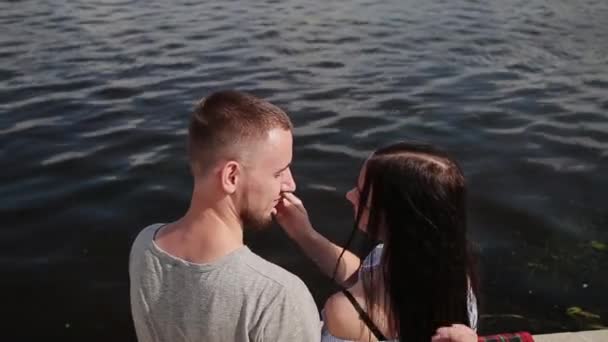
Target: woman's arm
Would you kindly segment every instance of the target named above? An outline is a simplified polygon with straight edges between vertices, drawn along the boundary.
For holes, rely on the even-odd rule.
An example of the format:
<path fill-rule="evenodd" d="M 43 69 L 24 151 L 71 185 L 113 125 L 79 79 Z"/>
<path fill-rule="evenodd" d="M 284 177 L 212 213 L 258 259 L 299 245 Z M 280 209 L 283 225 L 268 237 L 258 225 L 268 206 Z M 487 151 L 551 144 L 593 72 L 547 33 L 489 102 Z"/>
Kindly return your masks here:
<path fill-rule="evenodd" d="M 333 277 L 337 261 L 344 248 L 335 244 L 316 231 L 312 226 L 309 220 L 307 212 L 300 199 L 291 193 L 284 193 L 282 198 L 276 208 L 275 218 L 290 238 L 295 241 L 310 259 L 320 268 L 323 273 L 329 277 Z M 335 275 L 335 281 L 339 284 L 344 285 L 349 282 L 355 276 L 361 262 L 360 258 L 350 251 L 345 250 Z"/>

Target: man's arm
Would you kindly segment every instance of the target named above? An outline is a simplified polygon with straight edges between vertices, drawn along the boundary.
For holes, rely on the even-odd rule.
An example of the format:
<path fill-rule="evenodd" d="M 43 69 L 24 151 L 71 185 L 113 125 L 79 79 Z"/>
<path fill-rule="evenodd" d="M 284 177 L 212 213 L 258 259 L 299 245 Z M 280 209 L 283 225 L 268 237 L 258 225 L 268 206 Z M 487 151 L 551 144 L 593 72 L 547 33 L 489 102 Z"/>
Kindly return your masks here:
<path fill-rule="evenodd" d="M 361 262 L 360 258 L 353 253 L 335 244 L 316 231 L 312 226 L 309 220 L 308 215 L 300 199 L 291 193 L 285 193 L 277 208 L 277 212 L 275 217 L 289 237 L 296 242 L 309 258 L 320 268 L 323 273 L 329 277 L 333 277 L 335 272 L 335 281 L 340 285 L 344 285 L 355 276 Z M 335 270 L 338 259 L 344 249 L 344 252 L 336 271 Z"/>

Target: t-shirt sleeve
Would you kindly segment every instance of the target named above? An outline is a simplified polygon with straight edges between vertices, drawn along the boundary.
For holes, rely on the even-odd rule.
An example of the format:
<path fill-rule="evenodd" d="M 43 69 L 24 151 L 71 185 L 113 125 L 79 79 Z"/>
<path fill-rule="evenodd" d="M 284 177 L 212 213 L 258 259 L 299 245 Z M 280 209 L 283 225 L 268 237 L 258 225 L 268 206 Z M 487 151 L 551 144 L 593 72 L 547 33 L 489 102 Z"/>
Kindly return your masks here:
<path fill-rule="evenodd" d="M 274 299 L 264 313 L 261 319 L 261 324 L 254 337 L 254 341 L 259 342 L 289 341 L 300 342 L 315 342 L 320 341 L 321 325 L 318 310 L 310 293 L 304 284 L 290 289 L 283 288 Z"/>

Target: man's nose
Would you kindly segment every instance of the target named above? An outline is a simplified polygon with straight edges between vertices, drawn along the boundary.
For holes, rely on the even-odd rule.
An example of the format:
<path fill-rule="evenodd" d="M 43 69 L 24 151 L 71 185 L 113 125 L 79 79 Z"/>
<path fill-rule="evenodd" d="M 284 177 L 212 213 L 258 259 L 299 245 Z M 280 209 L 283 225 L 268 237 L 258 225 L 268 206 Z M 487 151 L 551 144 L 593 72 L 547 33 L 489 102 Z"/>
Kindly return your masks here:
<path fill-rule="evenodd" d="M 290 169 L 287 169 L 285 173 L 284 174 L 284 179 L 283 179 L 281 191 L 286 192 L 295 192 L 296 188 L 296 184 L 294 180 Z"/>

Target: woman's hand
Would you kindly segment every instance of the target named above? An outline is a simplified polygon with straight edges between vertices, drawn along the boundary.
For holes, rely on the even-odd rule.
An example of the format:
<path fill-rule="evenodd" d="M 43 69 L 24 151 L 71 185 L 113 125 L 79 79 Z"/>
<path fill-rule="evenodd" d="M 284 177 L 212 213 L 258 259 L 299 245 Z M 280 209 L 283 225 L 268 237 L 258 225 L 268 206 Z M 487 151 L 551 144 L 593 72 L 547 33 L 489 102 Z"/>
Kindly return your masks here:
<path fill-rule="evenodd" d="M 460 324 L 454 324 L 447 327 L 441 327 L 437 329 L 436 334 L 432 337 L 431 342 L 478 342 L 478 337 L 474 330 L 473 330 L 467 326 Z"/>
<path fill-rule="evenodd" d="M 275 218 L 279 224 L 291 239 L 297 240 L 304 234 L 309 234 L 315 231 L 314 230 L 311 224 L 306 210 L 301 200 L 292 193 L 288 192 L 284 192 L 281 199 L 275 208 L 276 209 Z"/>

